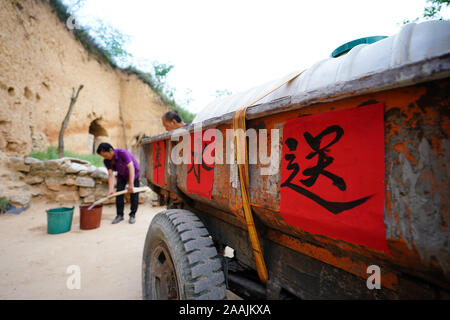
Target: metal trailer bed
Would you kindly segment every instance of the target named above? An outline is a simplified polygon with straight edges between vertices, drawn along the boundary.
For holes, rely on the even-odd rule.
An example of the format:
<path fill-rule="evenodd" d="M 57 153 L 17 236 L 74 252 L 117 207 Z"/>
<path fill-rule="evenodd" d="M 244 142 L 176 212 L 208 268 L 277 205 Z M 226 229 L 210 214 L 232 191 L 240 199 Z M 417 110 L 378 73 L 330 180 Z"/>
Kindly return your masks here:
<path fill-rule="evenodd" d="M 283 168 L 272 175 L 260 175 L 261 163 L 248 164 L 250 204 L 268 276 L 266 283 L 258 277 L 254 254 L 244 213 L 238 171 L 236 164 L 214 164 L 213 182 L 210 197 L 190 192 L 187 187 L 187 177 L 192 165 L 172 163 L 170 154 L 178 142 L 171 139 L 175 131 L 143 139 L 141 164 L 149 184 L 169 210 L 158 214 L 149 229 L 143 255 L 143 298 L 158 299 L 223 299 L 226 287 L 247 299 L 411 299 L 450 299 L 450 256 L 448 200 L 449 157 L 450 29 L 448 22 L 435 21 L 405 26 L 399 34 L 370 45 L 356 47 L 345 56 L 320 62 L 289 83 L 246 111 L 246 127 L 256 129 L 280 129 L 279 167 L 283 166 L 286 124 L 293 119 L 305 119 L 313 116 L 334 115 L 341 111 L 361 110 L 370 105 L 383 104 L 384 176 L 383 208 L 376 213 L 381 216 L 386 250 L 330 236 L 319 231 L 311 232 L 287 219 L 281 206 Z M 197 117 L 203 130 L 214 128 L 226 136 L 226 130 L 233 128 L 234 111 L 275 84 L 271 83 L 237 96 L 214 102 Z M 157 143 L 164 143 L 164 183 L 155 176 L 155 147 Z M 368 285 L 372 272 L 370 266 L 379 267 L 381 286 L 378 290 Z M 234 257 L 224 257 L 224 246 L 234 248 Z M 195 123 L 183 129 L 193 133 Z M 267 145 L 270 151 L 271 133 Z"/>

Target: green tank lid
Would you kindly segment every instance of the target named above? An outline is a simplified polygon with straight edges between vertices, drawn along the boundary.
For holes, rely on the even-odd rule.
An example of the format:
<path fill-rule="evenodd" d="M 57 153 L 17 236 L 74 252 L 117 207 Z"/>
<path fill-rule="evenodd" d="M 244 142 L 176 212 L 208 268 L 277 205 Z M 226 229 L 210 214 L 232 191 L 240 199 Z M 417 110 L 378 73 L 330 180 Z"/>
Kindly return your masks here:
<path fill-rule="evenodd" d="M 352 49 L 354 47 L 360 44 L 369 44 L 374 43 L 385 38 L 387 38 L 387 36 L 373 36 L 369 37 L 366 37 L 357 39 L 346 43 L 342 45 L 337 48 L 332 52 L 331 57 L 335 58 L 346 53 Z"/>

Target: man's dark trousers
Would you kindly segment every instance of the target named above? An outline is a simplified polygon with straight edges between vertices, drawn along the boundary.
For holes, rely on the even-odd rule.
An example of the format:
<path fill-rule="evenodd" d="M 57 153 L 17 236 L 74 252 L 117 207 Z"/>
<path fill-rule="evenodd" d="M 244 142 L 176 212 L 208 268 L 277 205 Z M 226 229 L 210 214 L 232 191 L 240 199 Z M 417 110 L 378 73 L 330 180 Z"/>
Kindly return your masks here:
<path fill-rule="evenodd" d="M 130 195 L 131 208 L 130 217 L 135 217 L 138 207 L 138 201 L 139 193 L 134 193 Z M 117 215 L 123 217 L 124 213 L 124 195 L 121 195 L 116 197 L 116 205 Z M 126 180 L 118 178 L 117 183 L 117 191 L 121 191 L 125 189 L 126 185 L 129 182 Z M 134 187 L 139 187 L 139 178 L 138 178 L 134 180 Z"/>

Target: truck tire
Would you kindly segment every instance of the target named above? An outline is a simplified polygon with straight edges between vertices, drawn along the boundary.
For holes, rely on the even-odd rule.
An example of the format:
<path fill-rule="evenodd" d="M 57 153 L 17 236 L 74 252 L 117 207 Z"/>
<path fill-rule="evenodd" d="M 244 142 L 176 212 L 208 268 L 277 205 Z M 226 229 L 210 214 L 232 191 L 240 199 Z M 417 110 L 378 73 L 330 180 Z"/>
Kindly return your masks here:
<path fill-rule="evenodd" d="M 142 286 L 144 299 L 159 300 L 207 300 L 211 299 L 218 300 L 226 299 L 226 285 L 220 257 L 219 257 L 207 230 L 197 216 L 188 210 L 174 209 L 158 213 L 153 219 L 147 233 L 144 248 L 142 266 Z"/>

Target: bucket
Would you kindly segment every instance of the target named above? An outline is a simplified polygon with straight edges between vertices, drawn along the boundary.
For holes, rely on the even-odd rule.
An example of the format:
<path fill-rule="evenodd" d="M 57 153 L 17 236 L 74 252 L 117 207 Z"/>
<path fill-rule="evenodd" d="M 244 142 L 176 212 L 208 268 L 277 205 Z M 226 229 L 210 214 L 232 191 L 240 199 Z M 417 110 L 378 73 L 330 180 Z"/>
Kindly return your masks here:
<path fill-rule="evenodd" d="M 87 230 L 91 229 L 95 229 L 99 227 L 101 222 L 102 210 L 102 204 L 100 204 L 94 207 L 90 210 L 88 210 L 88 209 L 91 204 L 86 204 L 88 205 L 84 205 L 80 206 L 80 229 Z"/>
<path fill-rule="evenodd" d="M 48 234 L 58 234 L 68 232 L 71 228 L 73 215 L 74 207 L 70 208 L 61 207 L 57 208 L 46 210 L 47 214 L 47 230 Z"/>

